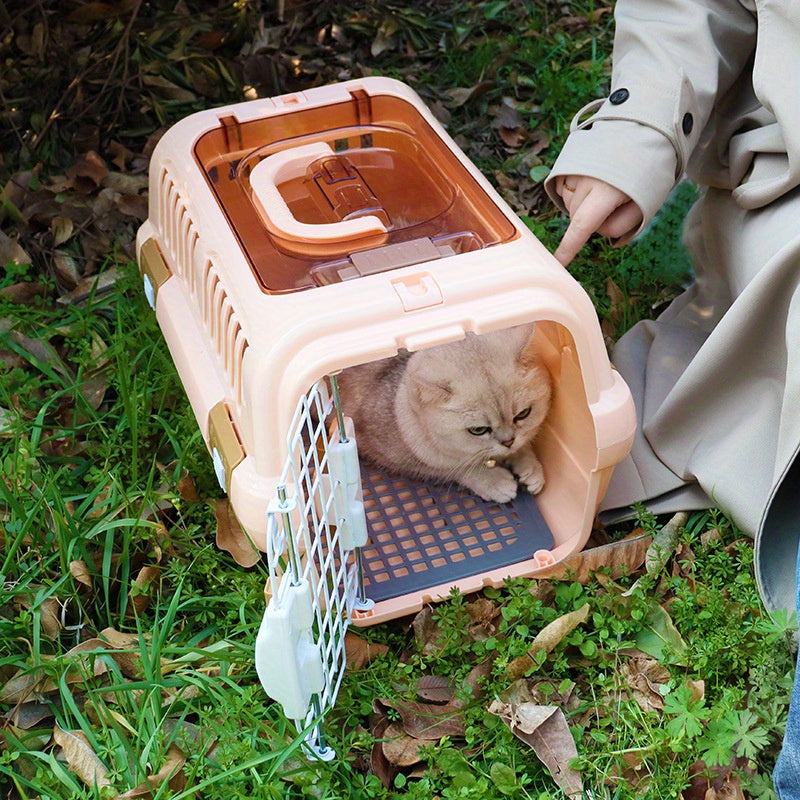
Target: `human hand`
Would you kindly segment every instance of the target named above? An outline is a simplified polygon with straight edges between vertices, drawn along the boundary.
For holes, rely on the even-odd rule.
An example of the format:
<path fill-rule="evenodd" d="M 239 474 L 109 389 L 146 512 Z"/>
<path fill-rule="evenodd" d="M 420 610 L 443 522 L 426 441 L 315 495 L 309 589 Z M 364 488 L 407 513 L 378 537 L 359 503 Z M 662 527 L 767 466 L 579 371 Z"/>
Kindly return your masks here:
<path fill-rule="evenodd" d="M 619 238 L 638 228 L 643 220 L 642 212 L 628 195 L 605 182 L 588 176 L 557 176 L 555 183 L 556 190 L 564 202 L 570 217 L 570 223 L 554 254 L 563 266 L 568 265 L 595 232 L 613 239 Z"/>

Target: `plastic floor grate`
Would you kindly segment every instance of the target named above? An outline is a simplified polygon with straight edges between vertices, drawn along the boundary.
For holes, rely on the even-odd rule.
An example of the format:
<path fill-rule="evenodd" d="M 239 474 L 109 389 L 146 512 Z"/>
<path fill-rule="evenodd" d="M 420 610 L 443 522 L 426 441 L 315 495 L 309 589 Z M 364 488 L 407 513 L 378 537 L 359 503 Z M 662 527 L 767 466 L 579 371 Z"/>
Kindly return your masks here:
<path fill-rule="evenodd" d="M 468 577 L 531 558 L 536 550 L 553 548 L 553 537 L 539 510 L 534 497 L 522 490 L 516 499 L 506 504 L 487 502 L 461 489 L 430 485 L 387 475 L 365 465 L 362 469 L 363 498 L 370 537 L 362 552 L 367 597 L 377 602 Z"/>

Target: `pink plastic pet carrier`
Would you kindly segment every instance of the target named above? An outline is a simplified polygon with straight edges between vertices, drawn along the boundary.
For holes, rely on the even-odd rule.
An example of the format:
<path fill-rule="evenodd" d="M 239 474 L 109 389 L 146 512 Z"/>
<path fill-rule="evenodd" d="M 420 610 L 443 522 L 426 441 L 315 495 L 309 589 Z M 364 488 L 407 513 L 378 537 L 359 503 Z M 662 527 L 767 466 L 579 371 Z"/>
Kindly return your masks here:
<path fill-rule="evenodd" d="M 412 90 L 388 78 L 367 78 L 193 114 L 163 136 L 151 160 L 150 216 L 139 232 L 138 251 L 145 287 L 213 459 L 219 481 L 251 543 L 268 555 L 270 597 L 257 641 L 256 664 L 266 690 L 302 729 L 334 700 L 344 666 L 344 632 L 349 624 L 367 625 L 410 613 L 458 588 L 467 593 L 515 576 L 545 575 L 558 561 L 584 547 L 613 466 L 628 453 L 636 423 L 630 392 L 609 363 L 594 309 L 585 292 L 519 220 L 459 149 Z M 335 374 L 346 367 L 455 340 L 531 321 L 554 387 L 551 410 L 535 444 L 546 475 L 546 488 L 535 498 L 523 492 L 508 504 L 488 503 L 454 486 L 426 485 L 358 463 L 355 434 L 338 407 Z M 325 756 L 316 727 L 308 737 L 308 746 Z"/>

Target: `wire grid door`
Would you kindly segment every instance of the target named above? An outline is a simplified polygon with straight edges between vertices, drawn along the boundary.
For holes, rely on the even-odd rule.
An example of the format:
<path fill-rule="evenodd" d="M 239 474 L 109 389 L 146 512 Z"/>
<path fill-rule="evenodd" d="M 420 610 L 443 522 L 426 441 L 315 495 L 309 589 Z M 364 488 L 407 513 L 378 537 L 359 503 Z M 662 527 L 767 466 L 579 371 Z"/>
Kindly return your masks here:
<path fill-rule="evenodd" d="M 345 635 L 354 609 L 364 610 L 370 603 L 364 599 L 360 563 L 360 548 L 366 539 L 366 522 L 360 496 L 360 478 L 352 426 L 345 427 L 333 378 L 333 394 L 323 378 L 300 400 L 287 437 L 288 456 L 275 497 L 270 504 L 267 517 L 268 594 L 270 598 L 256 643 L 256 667 L 267 694 L 282 703 L 285 714 L 304 735 L 306 748 L 315 756 L 327 760 L 335 755 L 325 743 L 319 723 L 323 712 L 333 705 L 343 676 L 345 663 Z M 329 434 L 328 423 L 337 420 Z"/>

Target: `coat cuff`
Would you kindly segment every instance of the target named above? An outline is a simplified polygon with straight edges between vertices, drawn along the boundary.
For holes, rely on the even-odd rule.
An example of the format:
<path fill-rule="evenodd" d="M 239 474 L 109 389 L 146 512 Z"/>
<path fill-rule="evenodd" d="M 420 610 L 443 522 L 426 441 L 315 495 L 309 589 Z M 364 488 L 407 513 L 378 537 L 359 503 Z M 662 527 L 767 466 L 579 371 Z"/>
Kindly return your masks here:
<path fill-rule="evenodd" d="M 545 183 L 545 188 L 552 201 L 566 214 L 566 209 L 555 188 L 555 178 L 559 176 L 586 176 L 602 180 L 628 195 L 641 210 L 644 219 L 640 228 L 617 242 L 621 244 L 636 236 L 650 221 L 665 201 L 681 174 L 677 168 L 678 161 L 674 147 L 667 137 L 653 127 L 632 121 L 603 119 L 588 126 L 579 126 L 570 134 Z"/>

